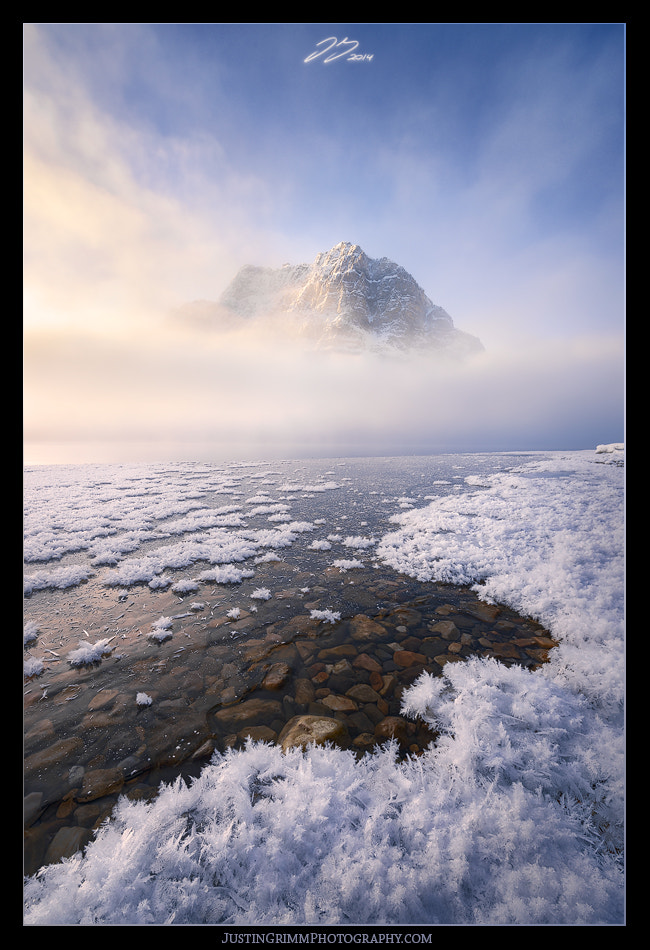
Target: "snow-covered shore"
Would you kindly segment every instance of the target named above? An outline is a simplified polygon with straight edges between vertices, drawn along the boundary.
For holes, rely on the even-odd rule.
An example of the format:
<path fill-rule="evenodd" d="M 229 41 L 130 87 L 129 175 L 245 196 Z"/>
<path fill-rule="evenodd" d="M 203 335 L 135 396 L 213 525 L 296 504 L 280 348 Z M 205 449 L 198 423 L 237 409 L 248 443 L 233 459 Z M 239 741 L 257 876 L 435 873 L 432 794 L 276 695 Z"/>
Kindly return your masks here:
<path fill-rule="evenodd" d="M 474 491 L 447 494 L 393 516 L 393 528 L 377 541 L 374 557 L 417 578 L 475 585 L 482 598 L 504 603 L 541 621 L 559 641 L 548 663 L 534 672 L 478 658 L 445 666 L 442 678 L 421 677 L 404 697 L 404 713 L 431 722 L 440 735 L 437 745 L 418 757 L 399 763 L 391 748 L 357 762 L 351 753 L 329 747 L 283 753 L 277 746 L 251 743 L 245 751 L 217 755 L 190 787 L 180 783 L 167 787 L 153 803 L 122 801 L 84 853 L 47 867 L 25 883 L 25 924 L 165 924 L 273 925 L 620 924 L 624 923 L 624 510 L 623 448 L 598 446 L 598 451 L 539 453 L 511 470 L 466 477 Z"/>

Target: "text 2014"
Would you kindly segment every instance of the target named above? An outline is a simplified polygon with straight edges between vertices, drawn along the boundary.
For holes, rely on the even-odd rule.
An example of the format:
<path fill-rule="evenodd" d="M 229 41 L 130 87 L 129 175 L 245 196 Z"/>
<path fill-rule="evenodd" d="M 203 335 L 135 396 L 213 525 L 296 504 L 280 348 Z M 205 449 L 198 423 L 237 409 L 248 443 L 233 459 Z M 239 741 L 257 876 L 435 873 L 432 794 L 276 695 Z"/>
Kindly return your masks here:
<path fill-rule="evenodd" d="M 338 42 L 337 37 L 329 37 L 315 44 L 317 48 L 323 46 L 323 49 L 317 49 L 304 59 L 305 64 L 323 56 L 324 56 L 323 63 L 329 63 L 346 56 L 348 61 L 371 61 L 374 54 L 360 54 L 353 52 L 358 48 L 359 44 L 357 40 L 350 40 L 346 37 L 342 40 Z M 334 49 L 337 50 L 341 47 L 343 47 L 340 52 L 329 52 Z"/>

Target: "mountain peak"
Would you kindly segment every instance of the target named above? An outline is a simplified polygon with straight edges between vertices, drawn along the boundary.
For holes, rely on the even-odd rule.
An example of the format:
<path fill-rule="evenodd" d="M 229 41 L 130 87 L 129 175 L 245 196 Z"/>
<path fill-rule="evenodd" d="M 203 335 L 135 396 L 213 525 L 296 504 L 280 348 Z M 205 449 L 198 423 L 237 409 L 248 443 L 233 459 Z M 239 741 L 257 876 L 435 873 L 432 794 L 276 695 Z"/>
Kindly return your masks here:
<path fill-rule="evenodd" d="M 317 348 L 350 351 L 406 351 L 423 348 L 452 355 L 463 355 L 484 349 L 478 339 L 455 328 L 452 319 L 442 307 L 433 304 L 412 276 L 401 266 L 386 258 L 371 259 L 359 245 L 342 240 L 330 249 L 317 254 L 311 264 L 285 265 L 277 269 L 252 265 L 242 267 L 222 295 L 217 305 L 212 305 L 213 321 L 203 313 L 203 321 L 236 328 L 241 323 L 253 323 L 280 334 L 297 335 Z"/>

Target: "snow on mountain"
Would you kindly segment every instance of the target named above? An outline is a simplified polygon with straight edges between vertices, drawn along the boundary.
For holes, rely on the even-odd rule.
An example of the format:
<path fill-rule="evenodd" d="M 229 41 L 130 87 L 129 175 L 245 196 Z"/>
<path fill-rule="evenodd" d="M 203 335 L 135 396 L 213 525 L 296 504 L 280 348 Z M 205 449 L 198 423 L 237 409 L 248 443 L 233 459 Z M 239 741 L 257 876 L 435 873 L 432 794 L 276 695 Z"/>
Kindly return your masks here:
<path fill-rule="evenodd" d="M 251 265 L 241 268 L 217 302 L 197 301 L 183 308 L 183 316 L 201 323 L 208 328 L 232 330 L 252 325 L 260 329 L 297 336 L 318 349 L 347 350 L 407 350 L 425 347 L 451 355 L 460 356 L 483 350 L 482 343 L 477 338 L 455 328 L 451 316 L 441 307 L 433 304 L 412 276 L 401 266 L 384 257 L 377 259 L 369 258 L 358 245 L 341 242 L 328 251 L 319 253 L 311 264 L 285 265 L 277 269 Z"/>

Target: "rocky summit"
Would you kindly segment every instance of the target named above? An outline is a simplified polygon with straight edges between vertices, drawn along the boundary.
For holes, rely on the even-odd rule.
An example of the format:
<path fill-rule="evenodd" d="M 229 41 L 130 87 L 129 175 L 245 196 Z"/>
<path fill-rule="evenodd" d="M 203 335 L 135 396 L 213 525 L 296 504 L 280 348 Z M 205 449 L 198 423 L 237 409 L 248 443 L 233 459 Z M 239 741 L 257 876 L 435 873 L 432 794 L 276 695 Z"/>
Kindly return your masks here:
<path fill-rule="evenodd" d="M 298 337 L 320 349 L 347 350 L 407 350 L 424 348 L 450 355 L 463 356 L 484 349 L 478 338 L 455 328 L 451 317 L 442 307 L 433 304 L 412 276 L 401 266 L 386 258 L 372 259 L 356 244 L 341 242 L 328 251 L 319 253 L 311 264 L 285 265 L 277 269 L 247 264 L 239 271 L 216 303 L 197 301 L 184 309 L 184 315 L 215 329 L 236 329 L 251 325 Z"/>

